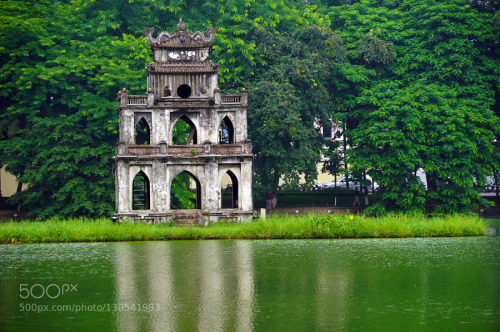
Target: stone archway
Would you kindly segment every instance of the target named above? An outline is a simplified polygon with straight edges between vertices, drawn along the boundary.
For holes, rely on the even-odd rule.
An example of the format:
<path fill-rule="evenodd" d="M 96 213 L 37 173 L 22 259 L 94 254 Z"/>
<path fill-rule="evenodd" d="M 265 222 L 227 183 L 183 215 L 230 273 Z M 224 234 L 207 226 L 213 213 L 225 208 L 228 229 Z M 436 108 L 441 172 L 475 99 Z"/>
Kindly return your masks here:
<path fill-rule="evenodd" d="M 230 170 L 226 171 L 221 180 L 221 199 L 220 206 L 223 210 L 225 208 L 234 209 L 238 209 L 238 203 L 239 187 L 238 180 L 234 173 Z M 225 176 L 229 177 L 229 181 L 227 181 L 227 178 L 225 180 Z M 225 196 L 229 196 L 230 200 L 229 198 Z"/>
<path fill-rule="evenodd" d="M 132 183 L 133 186 L 132 191 L 132 210 L 150 210 L 150 184 L 148 176 L 141 170 L 135 176 Z"/>
<path fill-rule="evenodd" d="M 192 120 L 186 115 L 182 115 L 177 119 L 172 127 L 171 135 L 172 139 L 172 145 L 189 145 L 193 144 L 196 145 L 198 138 L 198 134 L 196 126 Z"/>
<path fill-rule="evenodd" d="M 147 121 L 143 116 L 137 123 L 135 129 L 135 144 L 140 145 L 148 145 L 150 144 L 150 140 L 151 134 L 150 127 Z"/>
<path fill-rule="evenodd" d="M 186 170 L 180 172 L 174 177 L 170 183 L 170 208 L 173 210 L 187 210 L 194 209 L 198 210 L 202 208 L 201 191 L 201 184 L 198 178 L 192 173 Z"/>
<path fill-rule="evenodd" d="M 228 116 L 225 116 L 221 122 L 219 128 L 219 144 L 233 144 L 234 142 L 234 128 L 233 124 L 231 120 Z"/>

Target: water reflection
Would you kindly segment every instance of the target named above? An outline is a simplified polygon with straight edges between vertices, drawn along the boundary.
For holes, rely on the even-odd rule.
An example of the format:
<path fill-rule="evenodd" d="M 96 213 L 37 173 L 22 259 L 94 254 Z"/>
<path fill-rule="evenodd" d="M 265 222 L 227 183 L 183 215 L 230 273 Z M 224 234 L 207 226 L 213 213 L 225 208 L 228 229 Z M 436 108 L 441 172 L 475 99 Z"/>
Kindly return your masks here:
<path fill-rule="evenodd" d="M 144 244 L 128 243 L 116 246 L 115 274 L 116 304 L 133 304 L 152 307 L 153 311 L 118 311 L 117 316 L 117 329 L 123 331 L 131 330 L 172 331 L 184 330 L 217 331 L 229 330 L 244 331 L 251 330 L 253 325 L 254 289 L 253 253 L 251 243 L 247 241 L 200 241 L 195 244 L 191 242 L 179 242 L 149 243 Z"/>
<path fill-rule="evenodd" d="M 337 332 L 346 330 L 347 323 L 349 315 L 351 303 L 350 298 L 350 290 L 352 287 L 352 280 L 353 276 L 350 269 L 334 269 L 324 261 L 320 263 L 316 282 L 317 284 L 316 290 L 317 294 L 324 294 L 328 296 L 316 296 L 315 303 L 317 328 L 321 330 L 327 330 L 333 326 Z"/>
<path fill-rule="evenodd" d="M 381 326 L 396 330 L 403 324 L 430 330 L 439 325 L 447 329 L 473 326 L 486 330 L 496 330 L 500 325 L 500 304 L 495 294 L 499 294 L 500 238 L 484 238 L 364 240 L 270 241 L 204 241 L 152 243 L 125 243 L 116 246 L 115 273 L 116 303 L 160 304 L 161 308 L 159 312 L 118 312 L 116 323 L 119 330 L 177 331 L 182 330 L 217 331 L 280 330 L 315 330 L 319 331 L 364 329 L 375 330 Z"/>
<path fill-rule="evenodd" d="M 384 330 L 462 330 L 500 331 L 500 236 L 470 238 L 374 239 L 357 240 L 190 241 L 0 246 L 0 330 L 35 330 L 39 331 L 68 330 L 170 331 L 233 331 L 270 330 L 274 331 L 309 330 L 321 331 Z M 39 285 L 62 284 L 78 284 L 78 291 L 59 298 L 21 299 L 19 291 L 19 284 Z M 116 305 L 118 310 L 100 312 L 96 310 L 36 312 L 19 311 L 20 305 L 26 302 L 37 305 L 84 305 L 103 304 Z"/>

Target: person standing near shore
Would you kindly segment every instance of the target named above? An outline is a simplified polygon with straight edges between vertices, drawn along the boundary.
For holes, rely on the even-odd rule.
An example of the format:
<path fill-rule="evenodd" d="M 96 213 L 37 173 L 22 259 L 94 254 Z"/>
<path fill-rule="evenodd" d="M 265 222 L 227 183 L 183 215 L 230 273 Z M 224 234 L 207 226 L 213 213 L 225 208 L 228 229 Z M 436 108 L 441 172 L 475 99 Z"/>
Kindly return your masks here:
<path fill-rule="evenodd" d="M 355 190 L 353 206 L 360 206 L 360 202 L 359 198 L 360 194 L 358 189 L 356 186 Z"/>
<path fill-rule="evenodd" d="M 266 209 L 271 211 L 272 207 L 271 201 L 273 196 L 270 192 L 266 192 L 265 197 L 266 195 Z"/>

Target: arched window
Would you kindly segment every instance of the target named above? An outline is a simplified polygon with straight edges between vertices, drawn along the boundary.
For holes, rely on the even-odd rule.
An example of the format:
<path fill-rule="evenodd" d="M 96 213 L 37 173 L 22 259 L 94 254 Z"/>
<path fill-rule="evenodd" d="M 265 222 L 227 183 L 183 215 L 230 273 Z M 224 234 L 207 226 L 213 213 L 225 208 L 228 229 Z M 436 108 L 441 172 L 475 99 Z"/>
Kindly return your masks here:
<path fill-rule="evenodd" d="M 222 144 L 233 144 L 234 142 L 234 128 L 230 119 L 226 116 L 221 122 L 219 129 L 219 143 Z"/>
<path fill-rule="evenodd" d="M 173 127 L 172 136 L 173 145 L 184 145 L 197 144 L 197 133 L 195 125 L 193 123 L 187 116 L 184 115 L 178 119 Z"/>
<path fill-rule="evenodd" d="M 227 171 L 222 178 L 221 185 L 221 208 L 238 208 L 238 182 L 236 177 L 233 172 Z"/>
<path fill-rule="evenodd" d="M 201 209 L 201 185 L 198 179 L 192 174 L 190 172 L 184 171 L 177 175 L 173 180 L 171 184 L 171 209 Z"/>
<path fill-rule="evenodd" d="M 150 143 L 150 130 L 149 126 L 147 122 L 144 118 L 140 118 L 142 119 L 137 123 L 135 130 L 135 144 L 142 145 L 149 145 Z"/>
<path fill-rule="evenodd" d="M 150 210 L 150 199 L 149 180 L 146 174 L 142 170 L 135 175 L 133 182 L 133 195 L 132 200 L 133 206 L 133 210 Z"/>

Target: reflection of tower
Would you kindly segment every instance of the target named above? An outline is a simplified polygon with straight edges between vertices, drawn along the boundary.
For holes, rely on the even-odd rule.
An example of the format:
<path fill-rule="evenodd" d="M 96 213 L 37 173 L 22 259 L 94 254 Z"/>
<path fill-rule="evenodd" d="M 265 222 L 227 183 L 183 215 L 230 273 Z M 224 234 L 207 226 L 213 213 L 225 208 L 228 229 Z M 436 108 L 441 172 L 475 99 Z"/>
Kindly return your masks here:
<path fill-rule="evenodd" d="M 148 44 L 153 53 L 153 63 L 146 67 L 148 91 L 143 95 L 131 95 L 124 89 L 118 93 L 118 108 L 120 115 L 120 141 L 118 145 L 116 179 L 116 210 L 120 219 L 127 218 L 157 223 L 176 218 L 187 211 L 174 210 L 171 186 L 174 179 L 180 174 L 188 174 L 196 185 L 195 211 L 190 211 L 197 223 L 207 223 L 221 218 L 241 221 L 250 219 L 253 213 L 252 194 L 252 147 L 247 135 L 247 94 L 245 90 L 231 95 L 221 95 L 218 85 L 218 66 L 208 58 L 216 30 L 210 27 L 204 33 L 198 32 L 193 34 L 186 32 L 184 23 L 180 19 L 176 34 L 161 32 L 153 39 L 154 29 L 150 29 L 147 35 Z M 230 176 L 234 190 L 230 206 L 222 209 L 221 180 L 226 173 Z M 180 132 L 177 123 L 183 123 L 186 136 L 185 140 L 174 139 L 174 134 Z"/>
<path fill-rule="evenodd" d="M 254 311 L 255 307 L 255 268 L 253 259 L 252 244 L 248 241 L 236 241 L 235 244 L 235 259 L 235 265 L 238 276 L 238 285 L 237 289 L 238 303 L 237 310 L 238 314 L 238 318 L 236 322 L 235 331 L 248 331 L 253 330 L 255 315 Z"/>
<path fill-rule="evenodd" d="M 216 331 L 220 330 L 243 331 L 253 330 L 255 315 L 255 274 L 253 246 L 250 241 L 191 241 L 167 242 L 131 243 L 120 243 L 115 245 L 115 280 L 116 304 L 141 305 L 141 310 L 123 310 L 116 313 L 116 326 L 118 330 L 148 331 L 188 331 L 199 330 Z M 150 304 L 154 310 L 148 310 Z"/>
<path fill-rule="evenodd" d="M 122 304 L 138 303 L 137 299 L 138 297 L 135 274 L 136 274 L 136 267 L 133 260 L 134 254 L 133 247 L 126 245 L 113 246 L 120 249 L 115 251 L 116 254 L 114 262 L 115 266 L 115 274 L 116 278 L 115 283 L 116 301 L 114 304 L 118 306 Z M 123 310 L 116 310 L 116 318 L 117 330 L 122 331 L 135 331 L 139 330 L 138 320 L 125 315 L 129 314 Z"/>

